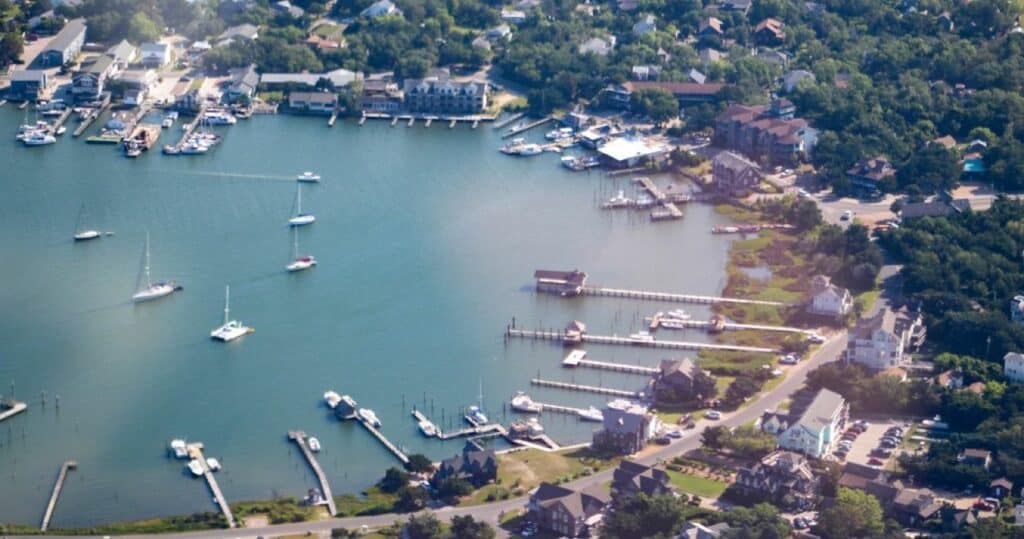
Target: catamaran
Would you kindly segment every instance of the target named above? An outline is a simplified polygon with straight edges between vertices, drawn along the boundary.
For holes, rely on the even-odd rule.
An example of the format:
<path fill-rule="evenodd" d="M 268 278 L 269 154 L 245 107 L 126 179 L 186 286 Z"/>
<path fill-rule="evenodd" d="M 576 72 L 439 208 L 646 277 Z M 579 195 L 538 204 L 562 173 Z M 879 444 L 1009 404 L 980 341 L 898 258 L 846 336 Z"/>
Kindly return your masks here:
<path fill-rule="evenodd" d="M 253 328 L 248 327 L 236 320 L 230 320 L 229 315 L 229 286 L 226 285 L 225 294 L 224 321 L 223 325 L 211 331 L 211 338 L 225 342 L 229 342 L 253 332 Z"/>
<path fill-rule="evenodd" d="M 293 229 L 294 233 L 293 252 L 294 260 L 290 263 L 286 265 L 286 270 L 290 272 L 296 272 L 308 269 L 316 265 L 318 263 L 312 255 L 298 255 L 298 240 L 297 229 Z"/>
<path fill-rule="evenodd" d="M 301 184 L 297 184 L 296 214 L 287 221 L 291 227 L 304 226 L 313 223 L 316 219 L 313 214 L 306 214 L 302 212 L 302 197 L 301 195 L 302 191 Z"/>
<path fill-rule="evenodd" d="M 84 202 L 80 207 L 78 218 L 76 221 L 76 230 L 73 236 L 74 241 L 85 241 L 100 238 L 102 234 L 98 231 L 93 229 L 82 229 L 80 225 L 84 211 Z"/>
<path fill-rule="evenodd" d="M 148 231 L 146 232 L 145 257 L 144 271 L 146 282 L 146 287 L 136 292 L 132 297 L 133 302 L 142 302 L 157 299 L 168 295 L 182 288 L 173 281 L 164 281 L 152 282 L 150 270 L 150 240 Z"/>

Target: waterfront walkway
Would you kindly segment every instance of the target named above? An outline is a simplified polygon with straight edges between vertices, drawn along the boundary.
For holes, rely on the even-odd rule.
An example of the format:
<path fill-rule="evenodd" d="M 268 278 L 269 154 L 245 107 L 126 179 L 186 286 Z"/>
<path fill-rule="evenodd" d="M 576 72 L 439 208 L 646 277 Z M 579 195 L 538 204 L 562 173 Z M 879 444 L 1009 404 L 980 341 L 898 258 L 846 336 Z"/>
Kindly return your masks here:
<path fill-rule="evenodd" d="M 725 303 L 732 304 L 783 307 L 788 305 L 781 302 L 761 300 L 684 294 L 616 288 L 586 286 L 581 289 L 581 295 L 594 296 L 615 297 L 639 300 L 702 304 L 721 304 Z"/>
<path fill-rule="evenodd" d="M 758 353 L 773 353 L 777 351 L 771 348 L 740 345 L 663 340 L 653 338 L 645 339 L 626 337 L 568 333 L 560 331 L 534 330 L 527 330 L 509 327 L 506 336 L 530 339 L 559 341 L 566 345 L 573 345 L 583 343 L 637 346 L 655 348 L 682 350 L 713 350 Z"/>
<path fill-rule="evenodd" d="M 338 512 L 331 489 L 326 476 L 312 451 L 308 446 L 306 433 L 302 431 L 289 431 L 288 438 L 297 444 L 309 465 L 314 472 L 320 484 L 322 494 L 324 498 L 329 511 L 330 516 L 335 516 Z"/>
<path fill-rule="evenodd" d="M 734 331 L 749 330 L 790 333 L 794 333 L 806 335 L 816 334 L 816 330 L 785 326 L 780 326 L 756 324 L 747 324 L 728 322 L 723 322 L 719 324 L 715 324 L 710 321 L 694 320 L 683 320 L 674 318 L 670 319 L 664 318 L 663 313 L 656 313 L 650 320 L 650 329 L 652 330 L 660 328 L 669 330 L 678 329 L 700 329 L 712 331 L 717 329 Z M 682 326 L 681 328 L 667 326 L 661 323 L 666 321 L 671 320 L 671 324 Z"/>

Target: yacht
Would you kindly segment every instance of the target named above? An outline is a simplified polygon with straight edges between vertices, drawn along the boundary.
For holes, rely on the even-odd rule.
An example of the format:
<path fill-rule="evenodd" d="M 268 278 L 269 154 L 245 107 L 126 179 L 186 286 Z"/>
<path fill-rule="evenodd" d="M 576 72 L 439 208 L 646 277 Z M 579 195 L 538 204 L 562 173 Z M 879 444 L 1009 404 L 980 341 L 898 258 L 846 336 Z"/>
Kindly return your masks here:
<path fill-rule="evenodd" d="M 473 405 L 469 407 L 467 415 L 471 420 L 479 425 L 488 424 L 488 418 L 482 411 L 480 407 L 476 405 Z"/>
<path fill-rule="evenodd" d="M 516 411 L 528 413 L 541 413 L 543 408 L 540 404 L 533 402 L 531 398 L 520 390 L 511 400 L 511 407 Z"/>
<path fill-rule="evenodd" d="M 164 281 L 152 282 L 150 271 L 150 251 L 149 234 L 147 231 L 146 240 L 144 270 L 146 287 L 136 292 L 132 297 L 133 302 L 142 302 L 160 298 L 182 289 L 173 281 Z"/>
<path fill-rule="evenodd" d="M 423 435 L 427 437 L 435 437 L 438 433 L 436 426 L 431 422 L 427 420 L 423 420 L 418 422 L 418 427 Z"/>
<path fill-rule="evenodd" d="M 203 144 L 198 143 L 193 141 L 185 144 L 177 153 L 184 155 L 193 155 L 204 154 L 209 151 L 209 147 Z"/>
<path fill-rule="evenodd" d="M 655 337 L 645 330 L 643 330 L 636 333 L 630 335 L 629 338 L 635 342 L 654 342 Z"/>
<path fill-rule="evenodd" d="M 578 411 L 578 415 L 582 420 L 598 422 L 603 422 L 603 413 L 595 407 L 591 406 L 586 409 L 582 409 Z"/>
<path fill-rule="evenodd" d="M 318 439 L 314 437 L 308 438 L 308 443 L 309 449 L 313 452 L 319 452 L 321 449 L 321 445 Z"/>
<path fill-rule="evenodd" d="M 374 427 L 379 428 L 381 424 L 380 420 L 378 419 L 373 410 L 364 408 L 360 408 L 357 412 L 357 414 L 361 420 L 370 425 Z"/>
<path fill-rule="evenodd" d="M 341 396 L 334 391 L 327 391 L 324 395 L 324 399 L 329 408 L 333 409 L 337 407 L 337 406 L 341 400 Z"/>
<path fill-rule="evenodd" d="M 187 466 L 193 475 L 199 477 L 204 475 L 205 470 L 201 462 L 197 459 L 193 459 L 189 461 Z"/>
<path fill-rule="evenodd" d="M 691 319 L 691 315 L 682 309 L 674 309 L 666 313 L 666 317 L 681 320 L 687 320 Z"/>
<path fill-rule="evenodd" d="M 253 332 L 253 329 L 244 325 L 239 320 L 229 320 L 229 286 L 226 286 L 225 295 L 224 320 L 223 325 L 210 332 L 211 338 L 225 342 L 229 342 Z"/>
<path fill-rule="evenodd" d="M 33 131 L 27 134 L 21 141 L 27 146 L 39 146 L 53 144 L 56 142 L 56 138 L 45 131 L 40 130 L 38 131 Z"/>
<path fill-rule="evenodd" d="M 288 272 L 296 272 L 305 270 L 311 268 L 317 264 L 316 258 L 311 255 L 298 255 L 298 240 L 297 229 L 293 227 L 294 233 L 293 252 L 294 260 L 285 266 Z"/>
<path fill-rule="evenodd" d="M 543 152 L 543 148 L 539 145 L 534 143 L 529 143 L 520 147 L 516 155 L 523 156 L 532 156 L 537 155 Z"/>
<path fill-rule="evenodd" d="M 625 196 L 625 195 L 623 190 L 619 190 L 616 196 L 610 198 L 602 204 L 602 208 L 610 209 L 615 208 L 621 208 L 630 206 L 633 204 L 633 200 Z"/>
<path fill-rule="evenodd" d="M 94 230 L 86 230 L 75 233 L 73 237 L 74 241 L 85 241 L 100 238 L 102 234 L 98 231 Z"/>
<path fill-rule="evenodd" d="M 500 150 L 503 153 L 511 155 L 518 155 L 520 150 L 526 143 L 524 138 L 515 138 L 509 143 L 501 147 Z"/>
<path fill-rule="evenodd" d="M 207 111 L 202 119 L 209 125 L 233 125 L 237 123 L 237 119 L 229 113 L 224 111 Z"/>
<path fill-rule="evenodd" d="M 538 437 L 544 434 L 544 428 L 536 417 L 530 417 L 526 422 L 528 432 L 531 437 Z"/>
<path fill-rule="evenodd" d="M 321 178 L 320 175 L 314 173 L 309 171 L 306 171 L 296 177 L 296 180 L 300 182 L 319 182 Z"/>
<path fill-rule="evenodd" d="M 302 194 L 301 184 L 297 184 L 296 214 L 287 221 L 291 227 L 304 226 L 313 223 L 316 219 L 313 214 L 306 214 L 302 212 L 302 199 L 301 192 Z"/>
<path fill-rule="evenodd" d="M 210 470 L 215 472 L 221 470 L 221 465 L 217 459 L 211 457 L 206 459 L 207 466 Z"/>
<path fill-rule="evenodd" d="M 66 127 L 62 125 L 55 130 L 55 134 L 58 136 L 62 135 L 66 133 L 67 129 Z"/>
<path fill-rule="evenodd" d="M 574 131 L 572 128 L 566 127 L 555 129 L 545 134 L 545 139 L 554 141 L 570 137 L 573 135 Z"/>
<path fill-rule="evenodd" d="M 181 439 L 175 439 L 170 441 L 170 449 L 173 453 L 175 458 L 182 459 L 187 458 L 188 454 L 187 445 L 185 441 Z"/>

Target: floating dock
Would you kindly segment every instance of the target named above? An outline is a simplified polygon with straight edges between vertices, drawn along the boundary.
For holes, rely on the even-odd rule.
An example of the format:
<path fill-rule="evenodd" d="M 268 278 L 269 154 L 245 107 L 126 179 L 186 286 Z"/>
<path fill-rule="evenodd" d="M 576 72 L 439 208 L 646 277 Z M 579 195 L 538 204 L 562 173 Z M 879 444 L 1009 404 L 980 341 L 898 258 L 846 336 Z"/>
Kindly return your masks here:
<path fill-rule="evenodd" d="M 27 408 L 27 404 L 22 402 L 11 400 L 0 400 L 0 422 L 8 419 L 26 410 Z"/>
<path fill-rule="evenodd" d="M 522 133 L 545 124 L 553 120 L 553 116 L 550 115 L 543 118 L 519 127 L 513 128 L 502 135 L 502 138 L 508 138 Z"/>
<path fill-rule="evenodd" d="M 657 375 L 660 371 L 656 368 L 646 367 L 635 365 L 597 361 L 585 359 L 586 351 L 582 350 L 573 350 L 562 360 L 562 365 L 569 368 L 582 367 L 591 368 L 642 375 Z"/>
<path fill-rule="evenodd" d="M 213 474 L 208 465 L 203 453 L 203 443 L 192 443 L 187 446 L 190 459 L 195 459 L 199 461 L 203 470 L 203 475 L 208 484 L 209 488 L 214 496 L 216 503 L 224 515 L 230 528 L 237 528 L 237 523 L 231 509 L 222 492 Z"/>
<path fill-rule="evenodd" d="M 73 133 L 73 137 L 79 137 L 89 128 L 94 121 L 111 107 L 111 100 L 110 95 L 108 92 L 104 97 L 102 104 L 98 109 L 94 109 L 84 117 Z"/>
<path fill-rule="evenodd" d="M 549 380 L 538 378 L 532 378 L 531 383 L 538 386 L 594 393 L 613 396 L 631 398 L 638 398 L 642 397 L 642 393 L 633 391 L 571 383 Z"/>
<path fill-rule="evenodd" d="M 338 512 L 329 483 L 326 476 L 312 451 L 308 446 L 306 433 L 302 431 L 289 431 L 288 438 L 296 443 L 299 447 L 309 465 L 314 472 L 320 484 L 322 494 L 325 499 L 329 512 L 330 516 L 335 516 Z"/>
<path fill-rule="evenodd" d="M 682 350 L 715 350 L 760 353 L 775 353 L 776 351 L 770 348 L 727 344 L 705 343 L 651 339 L 641 339 L 626 337 L 568 333 L 560 331 L 540 330 L 527 330 L 509 327 L 506 332 L 506 336 L 539 340 L 550 340 L 562 342 L 566 346 L 584 343 L 637 346 L 655 348 Z"/>
<path fill-rule="evenodd" d="M 76 461 L 65 461 L 62 465 L 48 503 L 41 523 L 40 529 L 43 533 L 47 531 L 56 506 L 68 474 L 72 470 L 78 469 Z"/>

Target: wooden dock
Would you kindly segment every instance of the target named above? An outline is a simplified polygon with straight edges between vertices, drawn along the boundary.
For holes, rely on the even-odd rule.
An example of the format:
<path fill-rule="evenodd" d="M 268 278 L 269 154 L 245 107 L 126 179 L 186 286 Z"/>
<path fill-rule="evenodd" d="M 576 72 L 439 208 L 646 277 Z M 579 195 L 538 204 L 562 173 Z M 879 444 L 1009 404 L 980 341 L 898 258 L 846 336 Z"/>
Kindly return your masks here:
<path fill-rule="evenodd" d="M 672 220 L 680 219 L 684 216 L 682 212 L 674 202 L 666 202 L 662 205 L 662 209 L 652 211 L 649 218 L 653 221 Z"/>
<path fill-rule="evenodd" d="M 738 345 L 665 340 L 651 339 L 639 339 L 627 337 L 582 334 L 571 335 L 561 331 L 539 330 L 527 330 L 516 328 L 508 328 L 506 334 L 510 337 L 524 338 L 538 340 L 551 340 L 561 342 L 567 346 L 583 343 L 636 346 L 680 350 L 715 350 L 760 353 L 774 353 L 777 351 L 770 348 Z"/>
<path fill-rule="evenodd" d="M 613 396 L 631 398 L 638 398 L 642 397 L 642 393 L 633 391 L 571 383 L 549 380 L 538 378 L 532 378 L 531 383 L 538 386 L 594 393 Z"/>
<path fill-rule="evenodd" d="M 411 127 L 413 126 L 415 121 L 415 117 L 410 116 L 408 120 L 407 127 Z"/>
<path fill-rule="evenodd" d="M 327 126 L 332 128 L 335 124 L 338 118 L 338 111 L 336 110 L 334 111 L 333 111 L 328 121 Z M 365 120 L 361 119 L 361 122 Z"/>
<path fill-rule="evenodd" d="M 584 359 L 586 355 L 586 351 L 580 350 L 573 350 L 563 359 L 562 363 L 563 367 L 575 368 L 576 367 L 584 367 L 633 374 L 654 376 L 659 373 L 659 369 L 650 367 L 617 363 L 599 361 Z"/>
<path fill-rule="evenodd" d="M 40 529 L 43 533 L 47 531 L 56 506 L 68 474 L 72 470 L 78 469 L 76 461 L 65 461 L 62 465 L 54 486 L 41 523 Z"/>
<path fill-rule="evenodd" d="M 451 129 L 455 127 L 456 125 L 456 120 L 454 119 L 452 119 L 449 124 L 449 129 Z"/>
<path fill-rule="evenodd" d="M 328 480 L 320 465 L 312 451 L 308 446 L 306 433 L 302 431 L 289 431 L 288 438 L 296 443 L 300 449 L 310 467 L 314 472 L 320 484 L 322 494 L 326 502 L 331 517 L 335 516 L 338 512 Z"/>
<path fill-rule="evenodd" d="M 397 116 L 393 118 L 390 124 L 391 127 L 395 127 L 397 124 L 398 120 L 399 120 Z M 365 116 L 364 117 L 365 119 Z"/>
<path fill-rule="evenodd" d="M 500 129 L 509 125 L 525 116 L 525 113 L 516 113 L 503 120 L 499 122 L 495 122 L 493 126 L 494 129 Z"/>
<path fill-rule="evenodd" d="M 722 297 L 707 296 L 650 291 L 589 286 L 584 286 L 581 291 L 581 295 L 612 297 L 641 300 L 701 304 L 722 304 L 759 305 L 763 306 L 784 307 L 789 305 L 781 302 Z"/>
<path fill-rule="evenodd" d="M 203 453 L 203 443 L 193 443 L 188 445 L 188 449 L 189 457 L 199 461 L 203 470 L 203 475 L 210 489 L 214 496 L 216 503 L 227 521 L 230 528 L 237 528 L 237 523 L 231 509 L 222 492 L 213 474 L 208 465 Z"/>
<path fill-rule="evenodd" d="M 66 107 L 60 117 L 55 121 L 51 128 L 51 134 L 55 135 L 58 130 L 62 127 L 73 113 L 74 111 L 72 107 Z"/>
<path fill-rule="evenodd" d="M 206 106 L 203 105 L 192 121 L 187 124 L 183 125 L 181 137 L 177 143 L 173 146 L 175 150 L 180 151 L 188 139 L 199 125 L 201 123 L 206 111 Z"/>
<path fill-rule="evenodd" d="M 535 401 L 533 402 L 541 407 L 542 412 L 549 412 L 562 413 L 579 416 L 579 415 L 586 410 L 580 408 L 540 402 Z"/>
<path fill-rule="evenodd" d="M 8 419 L 20 413 L 25 411 L 28 407 L 26 403 L 12 400 L 0 400 L 0 422 Z"/>
<path fill-rule="evenodd" d="M 650 327 L 651 330 L 660 329 L 674 330 L 677 329 L 694 329 L 711 330 L 714 326 L 711 321 L 695 320 L 667 319 L 663 317 L 663 313 L 657 313 L 651 318 Z M 780 326 L 753 324 L 745 324 L 729 322 L 725 322 L 721 324 L 721 329 L 735 331 L 750 330 L 801 334 L 808 335 L 815 334 L 814 330 L 785 326 Z M 662 323 L 670 320 L 673 325 L 683 326 L 682 328 L 667 326 Z"/>
<path fill-rule="evenodd" d="M 94 121 L 111 107 L 111 99 L 109 94 L 106 94 L 102 105 L 97 109 L 95 109 L 82 119 L 79 125 L 73 133 L 73 137 L 79 137 L 89 128 Z"/>
<path fill-rule="evenodd" d="M 527 124 L 521 127 L 510 129 L 507 133 L 502 134 L 502 138 L 508 138 L 540 126 L 545 124 L 553 120 L 553 116 L 550 115 Z"/>
<path fill-rule="evenodd" d="M 360 417 L 356 417 L 356 420 L 396 457 L 403 464 L 409 464 L 409 458 L 405 453 L 389 440 L 375 427 Z"/>
<path fill-rule="evenodd" d="M 437 437 L 442 440 L 447 440 L 467 436 L 474 436 L 490 434 L 506 435 L 505 429 L 501 424 L 492 423 L 484 425 L 476 425 L 455 431 L 443 432 L 439 432 Z"/>

